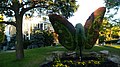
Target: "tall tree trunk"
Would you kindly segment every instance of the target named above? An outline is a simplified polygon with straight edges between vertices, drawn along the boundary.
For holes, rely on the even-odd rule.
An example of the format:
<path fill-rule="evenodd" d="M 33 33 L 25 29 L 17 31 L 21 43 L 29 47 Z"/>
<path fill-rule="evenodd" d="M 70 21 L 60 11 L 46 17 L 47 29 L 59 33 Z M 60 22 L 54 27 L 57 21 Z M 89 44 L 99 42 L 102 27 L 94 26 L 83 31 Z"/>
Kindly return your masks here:
<path fill-rule="evenodd" d="M 16 45 L 16 58 L 19 60 L 24 58 L 24 53 L 23 44 L 23 40 L 22 27 L 22 19 L 23 17 L 19 15 L 17 15 L 16 18 L 16 42 L 17 40 Z"/>

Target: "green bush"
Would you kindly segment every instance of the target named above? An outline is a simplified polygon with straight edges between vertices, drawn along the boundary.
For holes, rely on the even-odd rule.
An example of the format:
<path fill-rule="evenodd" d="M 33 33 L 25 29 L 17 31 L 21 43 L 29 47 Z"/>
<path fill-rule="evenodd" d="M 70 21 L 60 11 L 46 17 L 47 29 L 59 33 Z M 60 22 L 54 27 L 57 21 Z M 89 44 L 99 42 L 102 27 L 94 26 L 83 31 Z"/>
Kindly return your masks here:
<path fill-rule="evenodd" d="M 100 43 L 104 42 L 106 37 L 104 36 L 99 36 L 99 43 Z"/>
<path fill-rule="evenodd" d="M 41 31 L 37 32 L 37 30 L 35 33 L 31 34 L 31 38 L 30 42 L 31 40 L 31 45 L 37 45 L 38 47 L 45 46 L 50 46 L 54 44 L 54 40 L 53 33 L 48 31 Z"/>
<path fill-rule="evenodd" d="M 44 42 L 45 47 L 46 46 L 50 46 L 54 44 L 54 40 L 53 33 L 47 32 L 49 31 L 45 31 L 43 32 Z"/>
<path fill-rule="evenodd" d="M 118 40 L 111 40 L 109 41 L 105 41 L 106 44 L 110 44 L 113 43 L 114 44 L 118 42 Z"/>
<path fill-rule="evenodd" d="M 31 45 L 33 45 L 39 47 L 43 46 L 44 44 L 44 40 L 43 33 L 41 32 L 37 32 L 32 34 L 31 33 L 31 38 L 30 42 L 31 40 Z"/>
<path fill-rule="evenodd" d="M 29 40 L 25 40 L 23 43 L 23 44 L 24 49 L 28 49 L 27 48 L 31 43 L 31 41 Z"/>

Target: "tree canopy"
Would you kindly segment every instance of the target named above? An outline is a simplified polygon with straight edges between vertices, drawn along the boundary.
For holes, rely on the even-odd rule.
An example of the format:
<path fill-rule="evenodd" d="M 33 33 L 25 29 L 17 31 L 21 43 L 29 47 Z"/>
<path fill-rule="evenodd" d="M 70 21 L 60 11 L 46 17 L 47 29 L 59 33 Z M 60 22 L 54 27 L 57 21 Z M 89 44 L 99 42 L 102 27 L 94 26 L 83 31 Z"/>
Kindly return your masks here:
<path fill-rule="evenodd" d="M 67 18 L 73 16 L 73 14 L 77 9 L 79 5 L 76 5 L 76 1 L 74 0 L 1 0 L 0 3 L 1 6 L 0 7 L 2 11 L 0 11 L 0 12 L 6 14 L 4 15 L 11 17 L 9 16 L 14 16 L 16 11 L 18 11 L 20 13 L 24 14 L 26 11 L 31 10 L 32 11 L 29 12 L 34 13 L 35 10 L 38 10 L 40 14 L 41 13 L 47 13 L 45 14 L 52 13 L 56 13 L 61 14 Z M 38 8 L 37 9 L 33 9 L 34 8 Z M 30 9 L 32 9 L 34 10 L 32 10 Z"/>
<path fill-rule="evenodd" d="M 120 19 L 119 18 L 114 18 L 115 15 L 118 14 L 118 11 L 120 7 L 120 0 L 104 0 L 105 1 L 105 5 L 108 10 L 107 12 L 108 18 L 110 21 L 112 21 L 112 22 L 117 22 L 117 23 L 120 22 Z M 111 13 L 112 12 L 112 13 Z M 114 19 L 113 18 L 114 18 Z"/>
<path fill-rule="evenodd" d="M 43 14 L 41 15 L 46 14 L 46 15 L 49 14 L 60 14 L 67 18 L 71 17 L 76 10 L 77 10 L 78 6 L 77 4 L 76 6 L 76 1 L 74 0 L 0 0 L 0 14 L 3 14 L 7 17 L 14 17 L 15 19 L 15 21 L 3 21 L 0 23 L 10 24 L 16 27 L 16 42 L 17 40 L 16 45 L 16 57 L 17 59 L 21 59 L 24 58 L 23 42 L 22 26 L 23 20 L 23 16 L 27 16 L 32 17 L 35 11 L 36 12 L 39 14 Z"/>
<path fill-rule="evenodd" d="M 109 9 L 113 8 L 118 9 L 119 9 L 120 5 L 120 0 L 104 0 L 105 2 L 106 7 Z"/>

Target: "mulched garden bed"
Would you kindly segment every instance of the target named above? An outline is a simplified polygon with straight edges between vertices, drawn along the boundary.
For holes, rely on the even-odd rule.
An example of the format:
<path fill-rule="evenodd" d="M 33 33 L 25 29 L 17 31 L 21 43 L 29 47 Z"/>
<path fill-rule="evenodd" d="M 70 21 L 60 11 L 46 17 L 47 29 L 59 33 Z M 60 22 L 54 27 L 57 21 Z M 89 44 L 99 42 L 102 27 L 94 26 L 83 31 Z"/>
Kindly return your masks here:
<path fill-rule="evenodd" d="M 72 55 L 67 56 L 69 55 L 65 55 L 61 57 L 59 57 L 55 56 L 53 59 L 53 61 L 45 62 L 39 66 L 42 67 L 118 67 L 118 64 L 113 62 L 109 60 L 104 58 L 105 59 L 98 57 L 82 57 L 82 62 L 78 56 L 72 56 L 74 55 L 70 56 Z"/>

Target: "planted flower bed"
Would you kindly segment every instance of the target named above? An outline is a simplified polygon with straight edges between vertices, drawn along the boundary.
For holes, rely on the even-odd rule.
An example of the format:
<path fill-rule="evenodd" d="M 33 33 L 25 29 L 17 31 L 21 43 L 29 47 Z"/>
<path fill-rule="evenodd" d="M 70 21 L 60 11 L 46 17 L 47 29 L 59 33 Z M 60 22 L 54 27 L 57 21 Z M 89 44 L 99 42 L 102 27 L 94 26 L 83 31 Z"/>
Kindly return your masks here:
<path fill-rule="evenodd" d="M 102 56 L 101 58 L 100 54 L 98 57 L 92 57 L 94 56 L 88 57 L 83 57 L 81 62 L 81 59 L 79 58 L 80 57 L 75 54 L 73 55 L 74 54 L 69 55 L 65 54 L 61 56 L 58 56 L 57 54 L 55 55 L 54 56 L 53 61 L 51 61 L 41 64 L 40 67 L 118 67 L 118 64 L 113 62 Z M 88 56 L 90 56 L 89 54 Z"/>

